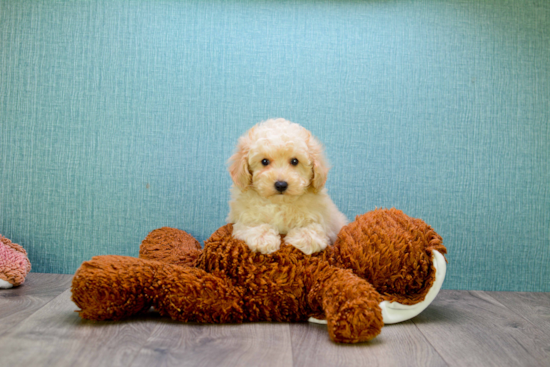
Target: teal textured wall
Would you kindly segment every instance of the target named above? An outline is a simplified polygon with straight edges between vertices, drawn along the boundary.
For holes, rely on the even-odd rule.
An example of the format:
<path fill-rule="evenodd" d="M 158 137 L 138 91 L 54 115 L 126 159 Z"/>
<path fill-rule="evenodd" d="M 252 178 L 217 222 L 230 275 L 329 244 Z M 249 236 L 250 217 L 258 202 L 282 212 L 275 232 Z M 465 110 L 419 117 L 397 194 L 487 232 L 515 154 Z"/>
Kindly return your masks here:
<path fill-rule="evenodd" d="M 73 273 L 82 261 L 99 254 L 137 255 L 140 241 L 155 227 L 171 226 L 187 230 L 202 241 L 225 221 L 230 181 L 225 164 L 238 137 L 256 122 L 272 117 L 284 117 L 306 126 L 324 142 L 333 167 L 327 185 L 334 202 L 351 218 L 376 207 L 396 207 L 427 221 L 442 235 L 449 250 L 449 268 L 445 288 L 499 290 L 550 291 L 550 1 L 421 0 L 417 1 L 20 1 L 0 1 L 0 232 L 28 249 L 34 271 Z"/>

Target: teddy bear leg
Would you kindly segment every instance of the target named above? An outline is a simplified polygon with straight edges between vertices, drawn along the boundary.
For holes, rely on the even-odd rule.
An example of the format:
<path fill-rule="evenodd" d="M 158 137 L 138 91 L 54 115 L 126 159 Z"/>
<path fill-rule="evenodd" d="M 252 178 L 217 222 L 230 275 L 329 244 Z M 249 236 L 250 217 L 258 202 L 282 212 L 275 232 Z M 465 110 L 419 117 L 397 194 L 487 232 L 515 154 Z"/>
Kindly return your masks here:
<path fill-rule="evenodd" d="M 119 320 L 149 310 L 152 304 L 152 298 L 144 291 L 150 287 L 155 277 L 155 268 L 164 263 L 139 259 L 131 257 L 108 255 L 94 257 L 89 261 L 84 262 L 76 272 L 72 282 L 72 301 L 82 310 L 78 312 L 82 318 L 94 320 Z"/>
<path fill-rule="evenodd" d="M 315 274 L 311 289 L 308 295 L 308 301 L 312 309 L 319 314 L 325 314 L 329 335 L 334 342 L 355 343 L 371 340 L 380 333 L 383 326 L 382 314 L 379 305 L 382 299 L 378 292 L 365 280 L 355 275 L 351 271 L 332 267 L 326 267 L 321 269 Z"/>
<path fill-rule="evenodd" d="M 207 273 L 203 270 L 186 266 L 180 266 L 157 261 L 121 256 L 98 256 L 82 264 L 75 274 L 72 285 L 72 299 L 81 310 L 80 314 L 81 318 L 96 320 L 119 320 L 148 310 L 153 306 L 162 315 L 168 315 L 176 320 L 211 323 L 216 322 L 242 322 L 243 318 L 242 299 L 243 291 L 232 286 L 229 280 Z"/>
<path fill-rule="evenodd" d="M 175 320 L 185 322 L 212 323 L 242 323 L 244 318 L 243 306 L 244 290 L 239 287 L 234 287 L 230 279 L 223 276 L 218 276 L 208 273 L 201 269 L 169 265 L 164 267 L 157 272 L 157 279 L 152 286 L 156 289 L 153 307 L 162 315 L 167 315 Z"/>

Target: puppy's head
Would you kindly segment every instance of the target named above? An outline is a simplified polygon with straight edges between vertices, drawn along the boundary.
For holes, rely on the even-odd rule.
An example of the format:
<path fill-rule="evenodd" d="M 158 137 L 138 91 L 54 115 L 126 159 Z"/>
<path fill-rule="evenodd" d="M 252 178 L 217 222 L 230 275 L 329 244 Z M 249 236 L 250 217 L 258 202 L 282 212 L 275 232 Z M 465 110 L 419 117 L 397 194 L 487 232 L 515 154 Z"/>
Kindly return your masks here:
<path fill-rule="evenodd" d="M 262 197 L 271 197 L 276 195 L 287 196 L 298 196 L 310 190 L 316 192 L 322 189 L 326 181 L 329 168 L 324 157 L 322 145 L 306 129 L 295 123 L 282 119 L 271 119 L 256 125 L 239 139 L 236 152 L 229 160 L 230 165 L 229 170 L 234 184 L 242 190 L 255 189 Z"/>

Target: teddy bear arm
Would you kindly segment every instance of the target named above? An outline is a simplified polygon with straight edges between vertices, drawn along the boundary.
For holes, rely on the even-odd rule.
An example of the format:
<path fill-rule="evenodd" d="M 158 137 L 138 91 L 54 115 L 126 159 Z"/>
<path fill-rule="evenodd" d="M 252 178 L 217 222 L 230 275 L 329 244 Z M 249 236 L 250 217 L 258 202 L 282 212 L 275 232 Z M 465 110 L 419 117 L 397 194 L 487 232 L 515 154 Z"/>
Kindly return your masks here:
<path fill-rule="evenodd" d="M 378 304 L 383 300 L 374 287 L 365 280 L 355 275 L 351 271 L 331 266 L 321 266 L 313 273 L 312 282 L 307 297 L 309 305 L 314 314 L 324 313 L 324 317 L 326 317 L 329 334 L 332 340 L 336 342 L 351 343 L 363 342 L 370 340 L 380 333 L 383 325 L 382 313 Z"/>
<path fill-rule="evenodd" d="M 168 227 L 164 227 L 152 231 L 142 242 L 140 248 L 139 257 L 143 259 L 154 260 L 177 265 L 195 267 L 202 252 L 200 244 L 195 238 L 186 232 L 178 229 Z"/>

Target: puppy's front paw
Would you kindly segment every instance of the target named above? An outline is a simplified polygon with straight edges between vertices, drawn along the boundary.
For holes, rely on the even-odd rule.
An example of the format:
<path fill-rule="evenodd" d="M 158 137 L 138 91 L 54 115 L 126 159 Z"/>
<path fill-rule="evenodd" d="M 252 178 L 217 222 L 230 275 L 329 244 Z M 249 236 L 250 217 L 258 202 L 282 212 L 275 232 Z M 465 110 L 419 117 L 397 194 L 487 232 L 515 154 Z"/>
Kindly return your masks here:
<path fill-rule="evenodd" d="M 243 240 L 253 252 L 259 252 L 263 254 L 268 254 L 279 250 L 281 242 L 279 234 L 275 229 L 267 224 L 263 224 L 255 227 L 248 227 L 235 225 L 234 227 L 233 236 L 238 239 Z"/>
<path fill-rule="evenodd" d="M 320 224 L 312 224 L 302 228 L 296 228 L 289 231 L 285 239 L 285 242 L 297 248 L 308 255 L 324 250 L 330 243 L 330 240 Z"/>

